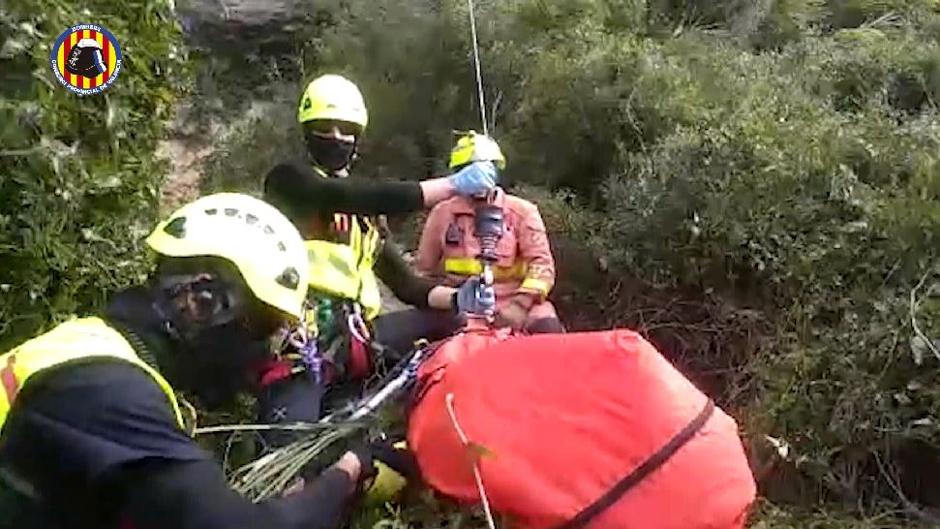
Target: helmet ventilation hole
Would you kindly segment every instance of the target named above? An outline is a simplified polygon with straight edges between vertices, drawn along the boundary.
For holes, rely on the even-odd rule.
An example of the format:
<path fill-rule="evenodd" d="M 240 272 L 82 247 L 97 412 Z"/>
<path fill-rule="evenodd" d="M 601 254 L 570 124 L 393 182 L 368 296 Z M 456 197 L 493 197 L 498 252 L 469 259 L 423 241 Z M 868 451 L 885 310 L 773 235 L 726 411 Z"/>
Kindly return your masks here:
<path fill-rule="evenodd" d="M 186 221 L 186 217 L 177 217 L 171 221 L 164 227 L 163 231 L 168 234 L 176 238 L 184 238 L 186 231 L 185 225 Z"/>
<path fill-rule="evenodd" d="M 282 272 L 275 280 L 277 283 L 289 289 L 296 289 L 299 284 L 299 275 L 295 268 L 289 267 Z"/>

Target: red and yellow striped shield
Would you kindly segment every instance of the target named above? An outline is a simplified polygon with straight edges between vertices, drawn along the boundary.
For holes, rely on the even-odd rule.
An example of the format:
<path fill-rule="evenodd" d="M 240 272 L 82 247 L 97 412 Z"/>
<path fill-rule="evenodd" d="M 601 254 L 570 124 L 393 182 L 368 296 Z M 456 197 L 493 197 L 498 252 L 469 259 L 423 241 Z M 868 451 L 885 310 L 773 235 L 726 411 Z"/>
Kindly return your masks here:
<path fill-rule="evenodd" d="M 60 83 L 71 91 L 80 95 L 88 95 L 98 93 L 108 88 L 113 83 L 121 69 L 122 61 L 122 53 L 119 43 L 112 33 L 103 27 L 92 24 L 79 24 L 64 31 L 57 40 L 51 50 L 50 61 L 53 73 Z"/>

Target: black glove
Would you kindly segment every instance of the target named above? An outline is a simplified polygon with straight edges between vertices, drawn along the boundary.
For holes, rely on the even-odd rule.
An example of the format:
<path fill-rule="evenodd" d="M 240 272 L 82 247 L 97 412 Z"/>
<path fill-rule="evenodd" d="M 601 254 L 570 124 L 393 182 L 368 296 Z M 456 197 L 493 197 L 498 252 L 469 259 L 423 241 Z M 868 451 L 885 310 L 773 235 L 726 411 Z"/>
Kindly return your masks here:
<path fill-rule="evenodd" d="M 390 468 L 410 481 L 418 477 L 418 470 L 417 463 L 412 453 L 406 449 L 399 449 L 394 447 L 392 442 L 388 441 L 375 441 L 370 445 L 373 458 L 385 464 Z"/>

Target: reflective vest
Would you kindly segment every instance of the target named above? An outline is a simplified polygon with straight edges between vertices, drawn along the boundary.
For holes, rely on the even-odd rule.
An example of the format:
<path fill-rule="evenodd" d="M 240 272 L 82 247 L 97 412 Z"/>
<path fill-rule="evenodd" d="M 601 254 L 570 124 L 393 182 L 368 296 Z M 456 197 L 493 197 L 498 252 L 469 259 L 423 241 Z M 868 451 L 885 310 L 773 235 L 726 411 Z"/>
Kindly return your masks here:
<path fill-rule="evenodd" d="M 70 320 L 0 356 L 0 404 L 0 431 L 17 396 L 25 385 L 39 372 L 75 362 L 97 359 L 119 359 L 133 364 L 149 374 L 165 394 L 181 429 L 187 430 L 173 389 L 163 376 L 143 361 L 123 335 L 98 317 Z"/>
<path fill-rule="evenodd" d="M 379 230 L 369 218 L 337 213 L 333 224 L 343 223 L 348 233 L 348 244 L 321 240 L 310 240 L 305 242 L 307 248 L 310 271 L 310 289 L 336 297 L 358 302 L 362 306 L 365 318 L 370 320 L 377 316 L 381 309 L 381 297 L 377 279 L 373 269 L 381 237 Z"/>

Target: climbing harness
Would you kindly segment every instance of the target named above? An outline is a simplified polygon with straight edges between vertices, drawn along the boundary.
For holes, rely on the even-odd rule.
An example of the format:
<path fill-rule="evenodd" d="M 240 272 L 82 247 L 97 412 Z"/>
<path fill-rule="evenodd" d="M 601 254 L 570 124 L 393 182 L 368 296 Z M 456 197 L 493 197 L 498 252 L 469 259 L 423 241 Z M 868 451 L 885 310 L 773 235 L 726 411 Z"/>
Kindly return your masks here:
<path fill-rule="evenodd" d="M 309 376 L 315 380 L 317 384 L 321 383 L 323 378 L 322 368 L 323 358 L 319 350 L 318 339 L 315 334 L 310 332 L 310 327 L 307 318 L 308 311 L 305 310 L 302 320 L 288 336 L 287 341 L 299 354 L 300 360 Z"/>

